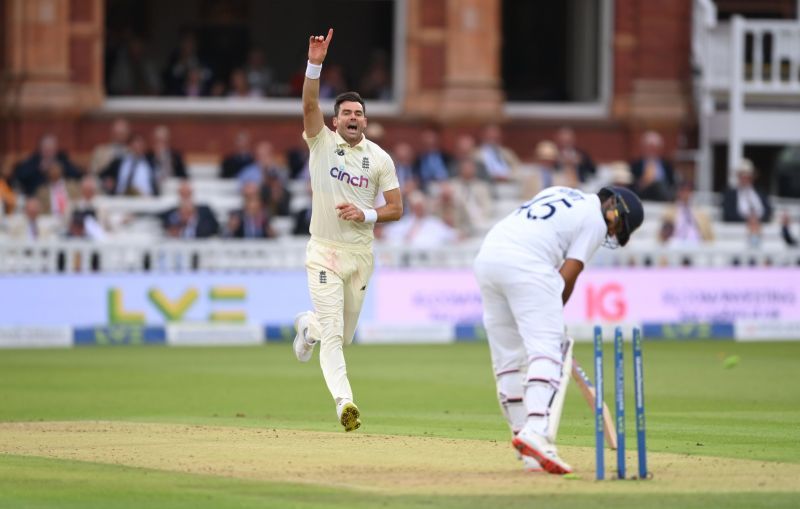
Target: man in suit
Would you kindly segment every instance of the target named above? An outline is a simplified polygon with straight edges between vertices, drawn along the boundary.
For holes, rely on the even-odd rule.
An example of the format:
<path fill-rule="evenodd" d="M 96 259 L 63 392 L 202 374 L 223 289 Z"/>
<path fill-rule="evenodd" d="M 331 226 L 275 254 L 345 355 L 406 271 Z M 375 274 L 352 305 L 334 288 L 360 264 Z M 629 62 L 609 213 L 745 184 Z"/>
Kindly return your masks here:
<path fill-rule="evenodd" d="M 166 232 L 168 237 L 186 239 L 205 238 L 216 236 L 219 230 L 219 225 L 212 211 L 208 207 L 200 208 L 190 201 L 182 201 L 173 214 L 168 217 Z"/>
<path fill-rule="evenodd" d="M 509 148 L 502 145 L 502 132 L 499 126 L 495 124 L 490 124 L 484 127 L 482 134 L 480 147 L 478 149 L 478 159 L 485 167 L 490 177 L 494 181 L 509 181 L 517 175 L 519 170 L 519 160 L 516 154 Z"/>
<path fill-rule="evenodd" d="M 159 194 L 159 187 L 155 171 L 146 156 L 146 140 L 141 134 L 135 133 L 130 137 L 127 151 L 124 156 L 113 161 L 100 175 L 105 190 L 108 194 L 117 195 L 140 196 L 154 196 Z"/>
<path fill-rule="evenodd" d="M 93 175 L 97 175 L 110 165 L 114 160 L 123 157 L 127 149 L 127 143 L 130 138 L 131 130 L 129 122 L 123 118 L 118 118 L 113 121 L 110 130 L 110 137 L 109 142 L 96 146 L 92 153 L 89 166 L 89 173 Z"/>
<path fill-rule="evenodd" d="M 769 222 L 772 214 L 772 209 L 766 195 L 754 188 L 755 174 L 755 167 L 749 159 L 743 158 L 736 169 L 737 185 L 726 190 L 723 196 L 723 222 L 747 222 L 751 220 L 762 222 Z"/>
<path fill-rule="evenodd" d="M 204 238 L 217 235 L 219 231 L 219 225 L 215 215 L 209 206 L 195 203 L 193 196 L 193 189 L 189 180 L 182 180 L 178 187 L 178 205 L 159 214 L 162 225 L 168 236 L 179 238 Z"/>
<path fill-rule="evenodd" d="M 186 179 L 188 176 L 182 155 L 179 151 L 175 150 L 172 146 L 170 132 L 168 126 L 160 125 L 155 128 L 153 132 L 153 149 L 147 153 L 147 157 L 148 161 L 155 170 L 157 181 L 161 184 L 166 178 L 177 178 Z"/>
<path fill-rule="evenodd" d="M 19 163 L 14 170 L 14 178 L 19 184 L 25 196 L 33 196 L 37 190 L 46 180 L 46 169 L 56 160 L 61 166 L 66 179 L 79 179 L 82 175 L 80 169 L 71 162 L 66 152 L 59 149 L 58 138 L 52 134 L 46 134 L 41 139 L 37 150 L 27 159 Z"/>
<path fill-rule="evenodd" d="M 642 200 L 659 201 L 671 201 L 674 195 L 675 179 L 673 165 L 663 157 L 663 138 L 656 131 L 648 131 L 643 134 L 641 143 L 642 147 L 642 157 L 631 164 L 631 168 L 634 178 L 633 189 Z"/>
<path fill-rule="evenodd" d="M 269 213 L 258 196 L 253 196 L 246 199 L 244 206 L 241 210 L 236 211 L 231 214 L 228 227 L 230 236 L 234 238 L 245 239 L 261 239 L 272 238 L 276 236 L 271 226 Z"/>
<path fill-rule="evenodd" d="M 251 142 L 249 133 L 246 131 L 241 131 L 236 135 L 235 142 L 235 151 L 224 158 L 221 165 L 220 174 L 220 178 L 227 179 L 237 177 L 243 168 L 253 163 L 254 159 L 250 146 Z"/>

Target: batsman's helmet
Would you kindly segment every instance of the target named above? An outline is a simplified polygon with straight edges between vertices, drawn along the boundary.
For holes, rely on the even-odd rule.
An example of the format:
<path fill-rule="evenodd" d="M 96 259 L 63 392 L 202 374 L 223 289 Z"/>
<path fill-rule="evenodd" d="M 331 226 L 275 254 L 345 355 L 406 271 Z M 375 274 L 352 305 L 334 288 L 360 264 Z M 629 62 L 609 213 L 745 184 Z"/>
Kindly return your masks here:
<path fill-rule="evenodd" d="M 622 222 L 622 229 L 616 236 L 620 246 L 625 246 L 630 239 L 630 235 L 643 223 L 644 213 L 642 204 L 638 196 L 630 190 L 626 188 L 617 186 L 608 186 L 601 189 L 598 194 L 602 203 L 611 196 L 615 196 L 615 208 Z"/>

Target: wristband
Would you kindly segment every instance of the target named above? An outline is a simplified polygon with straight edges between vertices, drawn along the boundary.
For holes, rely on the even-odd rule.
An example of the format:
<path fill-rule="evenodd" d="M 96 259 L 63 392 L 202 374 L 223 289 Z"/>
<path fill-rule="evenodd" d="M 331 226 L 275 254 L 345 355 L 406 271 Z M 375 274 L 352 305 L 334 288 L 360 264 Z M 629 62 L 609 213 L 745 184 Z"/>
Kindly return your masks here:
<path fill-rule="evenodd" d="M 376 223 L 378 218 L 377 211 L 374 209 L 361 209 L 364 214 L 364 222 L 367 223 Z"/>
<path fill-rule="evenodd" d="M 310 79 L 319 79 L 321 72 L 322 64 L 314 64 L 309 61 L 308 60 L 305 76 Z"/>

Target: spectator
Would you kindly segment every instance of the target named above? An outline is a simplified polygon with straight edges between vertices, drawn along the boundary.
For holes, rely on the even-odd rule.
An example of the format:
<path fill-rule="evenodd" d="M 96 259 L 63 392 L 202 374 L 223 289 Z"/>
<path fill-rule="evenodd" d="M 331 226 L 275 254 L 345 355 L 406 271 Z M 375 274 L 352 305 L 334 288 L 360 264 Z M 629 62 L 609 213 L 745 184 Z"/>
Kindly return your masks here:
<path fill-rule="evenodd" d="M 228 97 L 236 99 L 251 99 L 261 97 L 261 91 L 257 89 L 251 88 L 247 78 L 247 75 L 244 69 L 238 68 L 231 73 Z"/>
<path fill-rule="evenodd" d="M 410 190 L 419 189 L 418 181 L 414 167 L 414 151 L 411 145 L 406 142 L 401 142 L 394 146 L 392 157 L 394 162 L 401 192 L 405 197 Z"/>
<path fill-rule="evenodd" d="M 249 239 L 257 239 L 274 238 L 276 235 L 271 226 L 270 215 L 261 200 L 257 197 L 251 197 L 245 200 L 243 209 L 233 212 L 229 218 L 228 227 L 229 236 L 234 238 Z"/>
<path fill-rule="evenodd" d="M 431 198 L 433 202 L 432 207 L 434 214 L 438 217 L 449 227 L 458 231 L 457 225 L 458 205 L 455 198 L 453 189 L 450 181 L 445 181 L 438 184 Z"/>
<path fill-rule="evenodd" d="M 72 210 L 67 230 L 67 237 L 99 241 L 105 240 L 106 234 L 94 215 L 91 211 L 81 210 Z M 99 260 L 96 254 L 92 254 L 92 265 L 95 271 L 99 265 Z"/>
<path fill-rule="evenodd" d="M 633 190 L 644 200 L 657 201 L 669 201 L 673 200 L 675 181 L 674 170 L 672 164 L 663 158 L 663 140 L 660 134 L 653 131 L 648 131 L 643 134 L 641 142 L 642 157 L 631 164 L 631 168 L 634 178 Z"/>
<path fill-rule="evenodd" d="M 195 205 L 191 200 L 182 200 L 175 211 L 167 217 L 166 228 L 166 233 L 168 237 L 186 239 L 205 238 L 216 236 L 219 230 L 219 225 L 213 213 L 208 207 L 200 208 Z"/>
<path fill-rule="evenodd" d="M 254 159 L 251 150 L 250 134 L 246 131 L 241 131 L 236 134 L 235 143 L 235 151 L 224 158 L 221 165 L 220 178 L 226 179 L 229 178 L 236 178 L 240 173 L 243 168 L 253 163 Z"/>
<path fill-rule="evenodd" d="M 332 63 L 323 67 L 320 78 L 320 88 L 319 97 L 322 99 L 333 99 L 340 94 L 349 90 L 343 67 L 340 64 Z"/>
<path fill-rule="evenodd" d="M 737 181 L 736 186 L 726 190 L 723 196 L 723 222 L 748 222 L 752 216 L 759 222 L 768 222 L 771 218 L 772 210 L 767 197 L 762 193 L 754 189 L 755 173 L 755 168 L 751 160 L 743 158 L 736 169 Z"/>
<path fill-rule="evenodd" d="M 108 211 L 96 203 L 97 185 L 95 177 L 87 174 L 80 182 L 79 195 L 72 206 L 73 214 L 82 213 L 84 218 L 92 217 L 94 222 L 86 221 L 83 222 L 93 224 L 86 224 L 86 231 L 88 236 L 94 239 L 99 239 L 104 238 L 106 232 L 112 230 L 111 217 Z M 126 222 L 130 219 L 124 216 L 120 222 Z"/>
<path fill-rule="evenodd" d="M 253 48 L 248 54 L 245 70 L 246 77 L 250 90 L 255 92 L 258 97 L 273 95 L 273 71 L 267 66 L 264 51 L 258 48 Z"/>
<path fill-rule="evenodd" d="M 383 231 L 384 238 L 390 244 L 400 246 L 428 248 L 433 247 L 439 247 L 459 240 L 457 231 L 449 226 L 440 218 L 429 214 L 429 206 L 427 197 L 420 191 L 414 191 L 409 195 L 408 199 L 411 210 L 411 214 L 406 215 L 398 221 L 387 225 Z"/>
<path fill-rule="evenodd" d="M 309 153 L 307 147 L 294 147 L 287 150 L 286 155 L 286 159 L 289 171 L 289 178 L 292 180 L 308 180 L 310 176 L 308 168 L 308 161 Z"/>
<path fill-rule="evenodd" d="M 127 151 L 125 155 L 114 160 L 100 175 L 104 189 L 108 194 L 117 195 L 140 196 L 153 196 L 159 194 L 158 182 L 154 169 L 146 157 L 146 140 L 141 134 L 133 133 L 130 138 Z"/>
<path fill-rule="evenodd" d="M 209 91 L 209 96 L 215 98 L 223 98 L 228 96 L 228 92 L 226 83 L 218 79 L 213 82 Z"/>
<path fill-rule="evenodd" d="M 499 126 L 495 124 L 490 124 L 485 126 L 482 133 L 481 144 L 478 150 L 478 155 L 479 159 L 485 166 L 490 178 L 494 181 L 507 181 L 512 179 L 518 174 L 519 166 L 519 160 L 515 153 L 509 148 L 502 145 L 502 132 Z"/>
<path fill-rule="evenodd" d="M 783 239 L 787 246 L 794 247 L 798 247 L 798 241 L 797 236 L 792 234 L 791 227 L 791 218 L 789 212 L 785 211 L 781 217 L 781 235 Z"/>
<path fill-rule="evenodd" d="M 188 180 L 182 180 L 179 184 L 177 189 L 178 199 L 178 206 L 169 209 L 159 214 L 158 216 L 162 223 L 163 228 L 168 232 L 181 224 L 180 209 L 180 205 L 184 203 L 192 203 L 198 217 L 213 219 L 213 223 L 218 223 L 214 213 L 208 205 L 196 203 L 194 199 L 192 183 Z M 212 221 L 206 221 L 207 224 Z"/>
<path fill-rule="evenodd" d="M 144 43 L 137 37 L 130 37 L 126 45 L 118 51 L 110 75 L 108 86 L 109 95 L 138 96 L 153 96 L 160 94 L 161 84 L 159 74 L 155 64 L 151 58 L 147 55 Z"/>
<path fill-rule="evenodd" d="M 36 195 L 40 203 L 40 209 L 42 214 L 55 216 L 66 225 L 71 209 L 71 202 L 77 199 L 79 194 L 78 184 L 74 181 L 68 181 L 64 178 L 62 166 L 57 160 L 46 163 L 49 165 L 45 168 L 46 174 L 46 182 L 38 188 Z"/>
<path fill-rule="evenodd" d="M 45 134 L 40 140 L 37 150 L 26 159 L 17 165 L 14 172 L 14 178 L 19 184 L 23 193 L 27 196 L 33 196 L 37 190 L 46 180 L 46 172 L 53 161 L 61 164 L 66 179 L 79 179 L 82 175 L 80 169 L 72 163 L 64 151 L 59 150 L 58 138 L 52 134 Z"/>
<path fill-rule="evenodd" d="M 624 161 L 615 161 L 605 165 L 605 180 L 607 180 L 610 185 L 619 187 L 630 188 L 633 183 L 633 176 L 630 170 L 630 167 L 628 163 Z"/>
<path fill-rule="evenodd" d="M 292 235 L 310 235 L 311 209 L 311 200 L 309 199 L 306 206 L 294 213 L 294 217 Z M 312 192 L 310 180 L 306 182 L 306 193 L 310 199 L 310 197 Z"/>
<path fill-rule="evenodd" d="M 273 147 L 271 143 L 267 141 L 261 141 L 256 145 L 255 154 L 255 160 L 240 171 L 237 177 L 242 188 L 246 183 L 253 182 L 260 184 L 265 181 L 265 176 L 270 173 L 284 174 L 288 172 L 276 165 Z"/>
<path fill-rule="evenodd" d="M 124 156 L 127 149 L 127 144 L 130 137 L 131 131 L 129 122 L 123 118 L 117 118 L 111 123 L 110 138 L 109 142 L 98 146 L 93 150 L 89 166 L 89 173 L 92 175 L 97 175 L 113 161 Z"/>
<path fill-rule="evenodd" d="M 264 181 L 261 188 L 261 198 L 266 208 L 271 216 L 289 216 L 292 195 L 287 186 L 286 171 L 282 167 L 280 172 L 268 171 L 265 175 Z"/>
<path fill-rule="evenodd" d="M 204 69 L 198 67 L 194 67 L 188 70 L 188 71 L 182 94 L 183 96 L 191 98 L 210 96 L 210 82 Z"/>
<path fill-rule="evenodd" d="M 569 167 L 573 168 L 577 171 L 580 182 L 585 182 L 595 175 L 596 169 L 591 157 L 584 151 L 577 147 L 574 130 L 569 127 L 561 127 L 556 134 L 556 143 L 558 147 L 559 155 L 558 168 L 563 169 Z"/>
<path fill-rule="evenodd" d="M 291 196 L 287 187 L 288 171 L 275 163 L 272 144 L 263 140 L 256 146 L 256 158 L 255 162 L 241 170 L 238 178 L 243 191 L 248 184 L 255 184 L 259 186 L 261 199 L 270 214 L 284 216 L 289 215 Z"/>
<path fill-rule="evenodd" d="M 458 176 L 451 180 L 451 184 L 455 206 L 455 227 L 466 237 L 478 235 L 490 223 L 492 216 L 492 191 L 489 183 L 478 178 L 477 162 L 470 158 L 465 158 L 460 161 Z"/>
<path fill-rule="evenodd" d="M 556 185 L 563 185 L 557 180 L 556 171 L 557 173 L 558 151 L 557 146 L 552 141 L 544 140 L 537 143 L 534 154 L 533 174 L 523 182 L 523 194 L 526 199 L 535 195 L 542 189 Z"/>
<path fill-rule="evenodd" d="M 440 148 L 439 132 L 432 128 L 426 128 L 421 134 L 422 148 L 415 163 L 415 173 L 421 189 L 426 192 L 430 183 L 435 182 L 439 182 L 447 180 L 450 177 L 448 168 L 451 160 L 451 156 Z"/>
<path fill-rule="evenodd" d="M 184 32 L 181 36 L 179 47 L 173 54 L 164 73 L 164 81 L 166 94 L 172 96 L 186 96 L 192 94 L 201 95 L 213 80 L 210 71 L 198 56 L 196 39 L 194 34 L 190 32 Z"/>
<path fill-rule="evenodd" d="M 674 205 L 667 209 L 662 219 L 661 240 L 674 246 L 693 246 L 705 242 L 713 241 L 713 234 L 710 216 L 702 209 L 692 204 L 693 187 L 690 182 L 684 181 L 678 187 Z"/>
<path fill-rule="evenodd" d="M 147 160 L 154 169 L 160 187 L 166 178 L 178 178 L 185 179 L 189 177 L 181 153 L 172 147 L 170 130 L 167 126 L 159 125 L 153 131 L 153 149 L 147 153 Z"/>
<path fill-rule="evenodd" d="M 366 99 L 389 100 L 392 98 L 392 91 L 390 75 L 388 64 L 388 57 L 385 51 L 377 50 L 372 53 L 371 60 L 362 78 L 359 90 L 362 97 Z"/>
<path fill-rule="evenodd" d="M 309 206 L 299 211 L 294 214 L 294 224 L 292 234 L 295 235 L 310 235 L 311 209 L 310 204 Z"/>
<path fill-rule="evenodd" d="M 459 168 L 460 162 L 464 159 L 472 159 L 476 164 L 478 178 L 491 182 L 486 166 L 483 161 L 479 156 L 475 138 L 471 135 L 467 134 L 462 134 L 456 139 L 454 156 L 450 164 L 449 170 L 450 176 L 457 176 L 459 173 Z"/>
<path fill-rule="evenodd" d="M 7 220 L 7 227 L 9 238 L 16 241 L 23 241 L 52 240 L 56 238 L 59 232 L 59 223 L 57 219 L 51 216 L 41 216 L 41 205 L 37 197 L 29 197 L 24 204 L 23 212 L 10 216 Z"/>
<path fill-rule="evenodd" d="M 750 215 L 746 221 L 747 237 L 747 243 L 750 248 L 756 249 L 760 247 L 762 242 L 762 227 L 761 222 L 756 215 Z"/>
<path fill-rule="evenodd" d="M 11 166 L 2 164 L 2 158 L 0 158 L 0 215 L 9 215 L 15 212 L 17 203 L 17 198 L 13 180 L 13 172 Z"/>

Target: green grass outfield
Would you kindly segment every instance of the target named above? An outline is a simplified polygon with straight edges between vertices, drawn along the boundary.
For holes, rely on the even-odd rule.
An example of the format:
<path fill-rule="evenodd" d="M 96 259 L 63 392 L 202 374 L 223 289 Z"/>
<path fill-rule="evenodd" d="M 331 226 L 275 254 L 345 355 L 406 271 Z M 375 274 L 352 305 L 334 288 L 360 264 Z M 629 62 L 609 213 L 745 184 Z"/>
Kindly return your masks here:
<path fill-rule="evenodd" d="M 758 461 L 763 468 L 798 469 L 800 464 L 800 388 L 796 374 L 800 359 L 800 342 L 751 344 L 706 341 L 700 342 L 646 342 L 644 354 L 649 453 L 673 459 L 654 462 L 652 481 L 595 483 L 591 467 L 579 470 L 580 479 L 570 482 L 535 474 L 519 475 L 515 461 L 508 460 L 514 483 L 543 488 L 538 504 L 536 492 L 498 494 L 491 483 L 503 481 L 506 456 L 514 458 L 497 402 L 485 343 L 432 346 L 356 346 L 346 349 L 350 378 L 365 422 L 362 429 L 339 440 L 339 426 L 315 357 L 309 365 L 295 362 L 288 343 L 244 348 L 94 347 L 65 350 L 0 350 L 0 422 L 33 423 L 28 430 L 0 423 L 0 443 L 13 432 L 16 438 L 0 448 L 0 507 L 128 508 L 143 507 L 179 508 L 322 507 L 340 508 L 495 507 L 788 507 L 800 507 L 800 481 L 771 490 L 732 483 L 728 490 L 679 489 L 661 479 L 658 465 L 691 464 L 695 456 Z M 215 457 L 236 466 L 236 452 L 224 451 L 225 442 L 202 446 L 218 455 L 185 456 L 209 463 L 208 474 L 190 460 L 188 465 L 168 464 L 165 468 L 149 466 L 148 451 L 164 450 L 142 446 L 148 436 L 115 439 L 115 461 L 95 458 L 91 445 L 55 441 L 58 433 L 48 427 L 48 421 L 111 421 L 165 424 L 171 429 L 201 427 L 206 436 L 228 429 L 241 431 L 237 441 L 256 433 L 274 432 L 276 437 L 333 437 L 330 448 L 369 446 L 362 438 L 402 440 L 406 437 L 423 437 L 430 444 L 497 445 L 497 466 L 485 480 L 478 471 L 473 478 L 488 491 L 414 493 L 409 484 L 401 489 L 365 489 L 348 482 L 337 486 L 335 473 L 325 475 L 326 482 L 315 482 L 314 450 L 297 455 L 312 462 L 310 475 L 295 482 L 258 478 L 260 455 L 241 449 L 254 475 L 214 468 Z M 593 454 L 592 414 L 575 387 L 571 386 L 559 436 L 560 447 Z M 629 471 L 635 473 L 631 357 L 627 350 Z M 391 451 L 363 468 L 366 478 L 380 471 Z M 591 366 L 591 345 L 576 344 L 576 358 Z M 611 346 L 606 351 L 607 400 L 612 396 Z M 741 361 L 727 368 L 724 360 L 736 354 Z M 607 472 L 613 472 L 614 454 L 608 453 Z M 724 486 L 725 469 L 717 474 L 717 486 Z M 447 461 L 447 448 L 433 459 Z M 264 454 L 264 465 L 277 460 Z"/>

